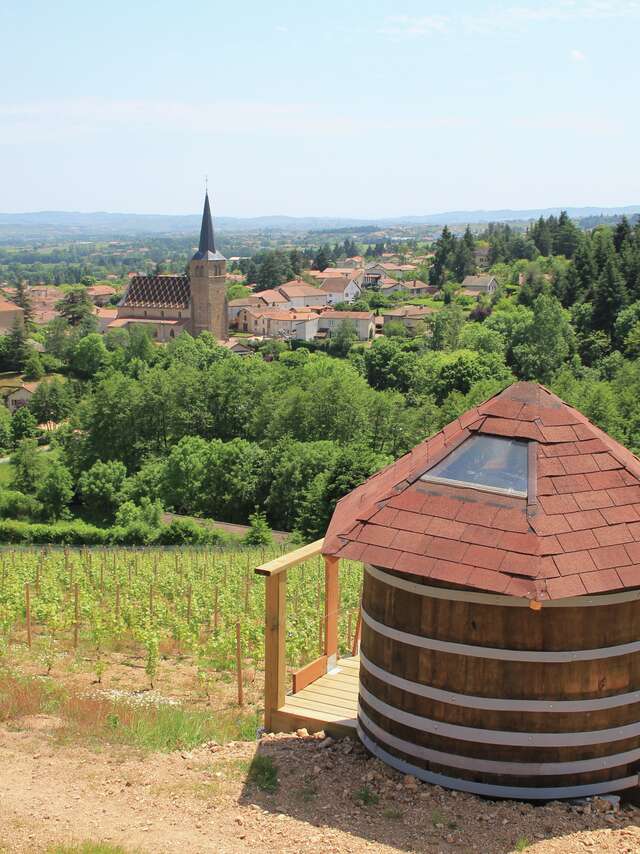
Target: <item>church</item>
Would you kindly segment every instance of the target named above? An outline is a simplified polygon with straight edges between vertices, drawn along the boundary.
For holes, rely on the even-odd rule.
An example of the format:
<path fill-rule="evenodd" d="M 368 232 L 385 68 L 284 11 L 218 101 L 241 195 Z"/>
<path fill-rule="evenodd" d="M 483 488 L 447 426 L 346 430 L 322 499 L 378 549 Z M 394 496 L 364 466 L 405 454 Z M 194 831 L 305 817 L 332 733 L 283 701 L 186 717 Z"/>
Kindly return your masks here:
<path fill-rule="evenodd" d="M 228 337 L 228 314 L 226 276 L 226 259 L 215 247 L 214 231 L 208 194 L 206 192 L 198 248 L 189 263 L 187 273 L 182 275 L 137 275 L 132 278 L 117 308 L 116 318 L 108 324 L 107 329 L 125 328 L 135 325 L 148 325 L 157 341 L 167 341 L 186 331 L 195 337 L 204 331 L 211 333 L 218 341 L 226 341 Z"/>

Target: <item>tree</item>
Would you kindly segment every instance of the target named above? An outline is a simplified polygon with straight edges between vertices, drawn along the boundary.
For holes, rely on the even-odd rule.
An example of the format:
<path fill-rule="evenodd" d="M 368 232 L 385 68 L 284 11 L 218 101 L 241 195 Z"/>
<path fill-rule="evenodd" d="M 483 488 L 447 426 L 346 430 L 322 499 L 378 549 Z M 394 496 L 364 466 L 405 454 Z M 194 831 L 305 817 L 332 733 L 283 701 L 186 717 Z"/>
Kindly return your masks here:
<path fill-rule="evenodd" d="M 36 490 L 36 497 L 42 504 L 46 516 L 54 521 L 62 517 L 74 494 L 73 481 L 70 471 L 59 458 L 54 457 L 49 460 L 44 476 Z"/>
<path fill-rule="evenodd" d="M 26 438 L 35 438 L 37 434 L 37 423 L 36 419 L 27 406 L 21 406 L 15 413 L 12 418 L 11 424 L 12 438 L 14 446 L 22 440 Z"/>
<path fill-rule="evenodd" d="M 30 349 L 24 363 L 23 373 L 26 380 L 35 381 L 40 380 L 44 374 L 44 368 L 39 354 L 35 350 Z"/>
<path fill-rule="evenodd" d="M 89 379 L 109 363 L 110 355 L 106 347 L 102 336 L 97 333 L 92 333 L 79 340 L 75 347 L 70 360 L 70 367 L 74 374 L 80 378 Z"/>
<path fill-rule="evenodd" d="M 618 269 L 614 258 L 610 256 L 598 280 L 595 290 L 593 320 L 594 327 L 604 331 L 611 336 L 614 330 L 616 319 L 627 303 L 627 293 L 624 280 Z"/>
<path fill-rule="evenodd" d="M 322 246 L 315 255 L 313 263 L 316 270 L 323 271 L 328 267 L 330 258 L 327 246 Z"/>
<path fill-rule="evenodd" d="M 37 423 L 45 423 L 49 421 L 57 422 L 68 416 L 72 411 L 74 400 L 74 396 L 68 383 L 55 377 L 50 380 L 41 382 L 32 395 L 28 405 L 29 409 L 36 418 Z"/>
<path fill-rule="evenodd" d="M 352 346 L 357 340 L 357 330 L 354 321 L 348 319 L 340 322 L 336 328 L 332 333 L 329 343 L 329 350 L 332 355 L 339 357 L 345 358 L 348 354 Z"/>
<path fill-rule="evenodd" d="M 11 447 L 13 442 L 12 437 L 12 430 L 11 428 L 12 420 L 8 410 L 5 406 L 0 405 L 0 455 L 4 456 Z"/>
<path fill-rule="evenodd" d="M 21 371 L 29 354 L 29 349 L 23 324 L 18 318 L 16 318 L 9 332 L 5 337 L 3 352 L 4 361 L 3 370 L 17 372 Z"/>
<path fill-rule="evenodd" d="M 84 286 L 78 285 L 69 288 L 62 300 L 56 303 L 56 310 L 73 326 L 77 326 L 83 320 L 92 314 L 94 308 L 93 303 Z"/>
<path fill-rule="evenodd" d="M 520 332 L 520 342 L 513 347 L 514 366 L 522 379 L 535 379 L 548 384 L 554 374 L 568 358 L 573 346 L 573 332 L 566 312 L 554 296 L 542 293 L 534 302 L 532 321 Z"/>
<path fill-rule="evenodd" d="M 30 328 L 33 321 L 33 310 L 32 303 L 27 284 L 24 280 L 20 280 L 16 287 L 15 303 L 24 311 L 23 318 L 25 327 Z"/>
<path fill-rule="evenodd" d="M 35 494 L 41 482 L 45 463 L 42 456 L 38 451 L 36 439 L 28 438 L 23 438 L 19 442 L 15 451 L 10 458 L 13 471 L 11 484 L 13 488 L 25 494 L 31 495 Z"/>
<path fill-rule="evenodd" d="M 249 516 L 250 525 L 249 530 L 245 535 L 243 539 L 244 544 L 256 546 L 265 546 L 273 544 L 273 536 L 265 517 L 263 513 L 255 512 Z"/>
<path fill-rule="evenodd" d="M 108 521 L 112 520 L 121 501 L 121 495 L 127 471 L 124 464 L 113 460 L 108 462 L 98 461 L 92 465 L 90 469 L 82 474 L 78 481 L 78 488 L 83 503 L 95 518 Z"/>

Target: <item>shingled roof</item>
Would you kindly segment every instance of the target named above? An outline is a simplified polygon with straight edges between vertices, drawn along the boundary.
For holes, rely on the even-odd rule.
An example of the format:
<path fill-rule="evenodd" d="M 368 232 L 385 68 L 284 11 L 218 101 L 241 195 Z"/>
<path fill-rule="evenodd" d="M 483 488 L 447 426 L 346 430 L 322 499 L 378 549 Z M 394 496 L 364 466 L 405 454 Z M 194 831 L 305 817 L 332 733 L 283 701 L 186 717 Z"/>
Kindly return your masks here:
<path fill-rule="evenodd" d="M 122 299 L 118 304 L 122 307 L 147 307 L 177 309 L 187 309 L 190 304 L 190 281 L 188 275 L 157 275 L 153 276 L 136 276 L 132 278 Z"/>
<path fill-rule="evenodd" d="M 351 492 L 338 503 L 325 539 L 323 552 L 431 579 L 437 583 L 524 597 L 540 601 L 640 587 L 640 460 L 541 384 L 517 383 L 459 418 Z M 467 485 L 432 476 L 443 468 L 437 465 L 468 441 L 481 436 L 506 438 L 526 447 L 523 488 L 506 490 Z M 480 483 L 487 472 L 479 471 Z"/>

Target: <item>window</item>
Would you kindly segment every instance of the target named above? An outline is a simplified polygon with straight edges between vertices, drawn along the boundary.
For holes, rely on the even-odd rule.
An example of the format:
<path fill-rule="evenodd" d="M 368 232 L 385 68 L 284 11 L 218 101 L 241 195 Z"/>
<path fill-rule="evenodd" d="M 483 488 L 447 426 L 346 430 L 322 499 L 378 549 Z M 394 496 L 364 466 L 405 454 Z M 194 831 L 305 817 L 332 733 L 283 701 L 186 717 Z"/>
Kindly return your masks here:
<path fill-rule="evenodd" d="M 514 439 L 484 435 L 477 435 L 468 439 L 422 476 L 422 480 L 445 483 L 527 497 L 528 464 L 528 442 Z"/>

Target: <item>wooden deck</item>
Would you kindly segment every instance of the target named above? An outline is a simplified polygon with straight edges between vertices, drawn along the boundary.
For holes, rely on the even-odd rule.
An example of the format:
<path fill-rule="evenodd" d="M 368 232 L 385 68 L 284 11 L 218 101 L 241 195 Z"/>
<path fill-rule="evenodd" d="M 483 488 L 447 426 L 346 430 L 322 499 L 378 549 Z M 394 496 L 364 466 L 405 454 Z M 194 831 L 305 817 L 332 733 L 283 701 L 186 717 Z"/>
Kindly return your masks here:
<path fill-rule="evenodd" d="M 287 732 L 304 727 L 310 732 L 322 730 L 339 735 L 346 735 L 355 733 L 359 677 L 359 656 L 339 659 L 335 667 L 297 693 L 287 695 L 283 706 L 273 713 L 272 729 Z"/>

